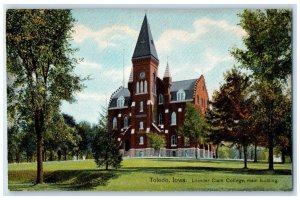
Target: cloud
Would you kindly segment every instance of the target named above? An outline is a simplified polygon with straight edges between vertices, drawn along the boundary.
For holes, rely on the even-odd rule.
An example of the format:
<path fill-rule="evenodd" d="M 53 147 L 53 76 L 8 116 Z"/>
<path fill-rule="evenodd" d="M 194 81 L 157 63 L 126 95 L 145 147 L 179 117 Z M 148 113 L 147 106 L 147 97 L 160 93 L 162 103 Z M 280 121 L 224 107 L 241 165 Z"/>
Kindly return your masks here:
<path fill-rule="evenodd" d="M 113 68 L 109 69 L 103 70 L 101 74 L 102 74 L 103 78 L 109 78 L 109 80 L 114 81 L 122 81 L 123 79 L 123 71 L 122 67 L 121 69 L 116 69 Z M 130 74 L 131 68 L 131 66 L 125 66 L 124 69 L 124 75 L 125 83 L 126 85 Z"/>
<path fill-rule="evenodd" d="M 78 93 L 75 95 L 78 100 L 80 101 L 84 100 L 85 101 L 95 101 L 97 102 L 102 101 L 109 100 L 109 96 L 105 95 L 103 95 L 96 93 L 87 93 L 82 92 Z"/>
<path fill-rule="evenodd" d="M 230 55 L 220 56 L 216 54 L 213 53 L 212 50 L 208 50 L 204 53 L 203 57 L 203 61 L 205 64 L 206 65 L 201 65 L 200 63 L 200 67 L 196 67 L 195 70 L 196 72 L 205 73 L 211 70 L 215 67 L 221 63 L 228 61 L 232 61 L 234 60 L 232 56 Z M 200 68 L 201 70 L 201 71 L 199 70 Z"/>
<path fill-rule="evenodd" d="M 97 30 L 93 30 L 90 28 L 81 24 L 76 24 L 74 28 L 73 38 L 76 43 L 82 43 L 87 39 L 92 39 L 97 42 L 98 46 L 101 48 L 105 48 L 109 46 L 117 46 L 118 44 L 118 40 L 130 37 L 135 38 L 137 37 L 138 33 L 137 31 L 133 29 L 128 26 L 122 25 L 114 25 Z"/>
<path fill-rule="evenodd" d="M 103 68 L 101 64 L 93 62 L 85 61 L 83 61 L 79 63 L 79 67 L 85 68 L 96 69 L 101 69 Z"/>
<path fill-rule="evenodd" d="M 199 39 L 202 36 L 209 33 L 217 28 L 218 29 L 220 29 L 220 31 L 230 33 L 236 36 L 241 38 L 242 37 L 246 34 L 244 30 L 238 26 L 229 24 L 227 21 L 223 20 L 214 20 L 204 17 L 206 18 L 201 18 L 193 22 L 194 31 L 189 32 L 189 31 L 170 29 L 164 31 L 160 36 L 157 42 L 156 43 L 157 48 L 160 53 L 169 52 L 175 47 L 174 43 L 176 42 L 186 43 L 184 44 L 189 43 Z M 178 45 L 177 43 L 175 44 Z"/>

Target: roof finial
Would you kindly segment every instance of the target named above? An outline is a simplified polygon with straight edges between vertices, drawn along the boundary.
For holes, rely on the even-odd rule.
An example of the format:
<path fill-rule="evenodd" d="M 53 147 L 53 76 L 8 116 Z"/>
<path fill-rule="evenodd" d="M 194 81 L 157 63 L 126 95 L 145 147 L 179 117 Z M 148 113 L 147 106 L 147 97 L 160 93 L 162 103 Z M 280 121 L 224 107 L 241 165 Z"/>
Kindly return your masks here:
<path fill-rule="evenodd" d="M 168 56 L 167 59 L 167 64 L 166 69 L 164 75 L 164 77 L 171 77 L 169 67 L 168 60 Z"/>
<path fill-rule="evenodd" d="M 131 70 L 128 82 L 130 83 L 133 82 L 133 68 L 131 68 Z"/>

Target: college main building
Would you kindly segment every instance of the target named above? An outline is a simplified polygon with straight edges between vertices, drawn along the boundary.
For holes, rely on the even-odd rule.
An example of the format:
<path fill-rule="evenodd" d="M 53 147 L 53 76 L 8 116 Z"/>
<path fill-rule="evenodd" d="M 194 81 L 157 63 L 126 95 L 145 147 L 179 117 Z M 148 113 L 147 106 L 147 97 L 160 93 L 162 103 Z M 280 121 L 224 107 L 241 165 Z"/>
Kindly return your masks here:
<path fill-rule="evenodd" d="M 138 157 L 147 157 L 154 156 L 155 150 L 149 146 L 147 139 L 147 133 L 154 132 L 164 136 L 166 146 L 160 149 L 159 155 L 163 157 L 195 157 L 196 151 L 198 157 L 209 158 L 213 158 L 213 149 L 212 145 L 206 144 L 200 144 L 196 150 L 196 144 L 190 144 L 189 139 L 181 135 L 176 134 L 176 129 L 184 124 L 185 106 L 187 102 L 193 103 L 202 115 L 204 114 L 208 106 L 208 95 L 203 75 L 196 79 L 177 81 L 173 81 L 168 64 L 167 64 L 163 78 L 157 77 L 159 61 L 154 43 L 146 15 L 145 15 L 132 58 L 132 67 L 128 83 L 128 88 L 121 87 L 112 94 L 110 99 L 108 111 L 109 125 L 117 139 L 121 153 L 125 156 Z"/>

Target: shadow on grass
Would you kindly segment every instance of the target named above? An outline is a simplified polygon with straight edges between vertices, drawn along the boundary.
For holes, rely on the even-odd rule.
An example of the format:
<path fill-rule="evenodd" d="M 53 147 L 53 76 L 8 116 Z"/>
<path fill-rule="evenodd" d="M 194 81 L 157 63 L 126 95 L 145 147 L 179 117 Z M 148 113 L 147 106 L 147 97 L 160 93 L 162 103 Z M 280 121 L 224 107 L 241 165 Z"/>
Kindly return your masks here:
<path fill-rule="evenodd" d="M 238 174 L 259 175 L 291 175 L 291 170 L 281 169 L 279 169 L 272 171 L 265 169 L 251 169 L 233 168 L 229 168 L 219 167 L 221 168 L 215 167 L 201 167 L 185 166 L 183 167 L 146 167 L 148 168 L 142 167 L 123 168 L 120 170 L 127 172 L 146 172 L 150 173 L 169 174 L 173 174 L 185 172 L 194 173 L 206 173 L 215 172 L 230 173 Z"/>
<path fill-rule="evenodd" d="M 103 186 L 107 185 L 108 181 L 114 178 L 118 178 L 119 175 L 116 170 L 104 170 L 98 169 L 100 170 L 94 169 L 96 170 L 58 170 L 44 173 L 44 181 L 47 185 L 47 187 L 55 188 L 61 190 L 73 191 L 80 190 L 90 190 L 98 186 Z M 28 190 L 25 188 L 31 188 L 36 187 L 36 189 L 42 191 L 45 186 L 41 185 L 35 185 L 34 181 L 36 177 L 36 170 L 19 170 L 17 171 L 9 172 L 8 174 L 10 182 L 14 183 L 23 184 L 23 190 Z M 17 186 L 15 187 L 10 187 L 10 191 L 15 191 L 20 190 Z"/>
<path fill-rule="evenodd" d="M 118 176 L 115 170 L 107 170 L 109 171 L 103 170 L 59 170 L 51 172 L 45 174 L 45 182 L 48 183 L 54 183 L 58 186 L 65 190 L 88 190 L 98 186 L 105 186 L 110 179 L 119 177 Z"/>

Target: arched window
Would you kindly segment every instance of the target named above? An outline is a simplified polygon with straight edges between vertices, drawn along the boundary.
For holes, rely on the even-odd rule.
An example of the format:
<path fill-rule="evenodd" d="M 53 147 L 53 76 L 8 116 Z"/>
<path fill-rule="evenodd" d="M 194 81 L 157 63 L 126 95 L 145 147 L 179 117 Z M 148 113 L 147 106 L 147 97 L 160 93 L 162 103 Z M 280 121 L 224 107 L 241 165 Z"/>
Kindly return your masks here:
<path fill-rule="evenodd" d="M 197 96 L 197 104 L 200 104 L 200 101 L 198 93 Z"/>
<path fill-rule="evenodd" d="M 159 113 L 158 120 L 158 124 L 161 125 L 163 124 L 163 118 L 162 113 Z"/>
<path fill-rule="evenodd" d="M 140 84 L 140 93 L 143 93 L 143 81 L 141 81 Z"/>
<path fill-rule="evenodd" d="M 147 81 L 145 79 L 144 84 L 144 93 L 147 93 Z"/>
<path fill-rule="evenodd" d="M 139 82 L 137 82 L 136 85 L 136 94 L 140 93 L 139 92 Z"/>
<path fill-rule="evenodd" d="M 117 107 L 124 107 L 125 100 L 123 96 L 120 96 L 117 100 Z"/>
<path fill-rule="evenodd" d="M 141 120 L 140 125 L 140 129 L 143 130 L 144 128 L 143 124 L 144 124 Z"/>
<path fill-rule="evenodd" d="M 153 75 L 153 79 L 152 92 L 154 94 L 156 94 L 156 76 L 154 72 Z"/>
<path fill-rule="evenodd" d="M 128 117 L 126 115 L 123 120 L 124 122 L 124 128 L 127 128 L 128 126 Z"/>
<path fill-rule="evenodd" d="M 176 125 L 176 114 L 174 111 L 171 116 L 171 125 Z"/>
<path fill-rule="evenodd" d="M 162 104 L 163 102 L 163 95 L 161 94 L 159 94 L 159 102 L 157 103 Z"/>
<path fill-rule="evenodd" d="M 140 112 L 143 112 L 143 101 L 141 101 L 140 104 Z"/>
<path fill-rule="evenodd" d="M 177 92 L 177 101 L 180 101 L 185 100 L 185 91 L 181 89 Z"/>
<path fill-rule="evenodd" d="M 145 137 L 141 136 L 139 138 L 139 144 L 142 145 L 144 144 L 144 138 Z"/>
<path fill-rule="evenodd" d="M 117 129 L 117 118 L 115 116 L 113 119 L 113 129 Z"/>
<path fill-rule="evenodd" d="M 176 135 L 172 135 L 171 138 L 171 146 L 176 146 L 177 144 L 177 140 Z"/>

